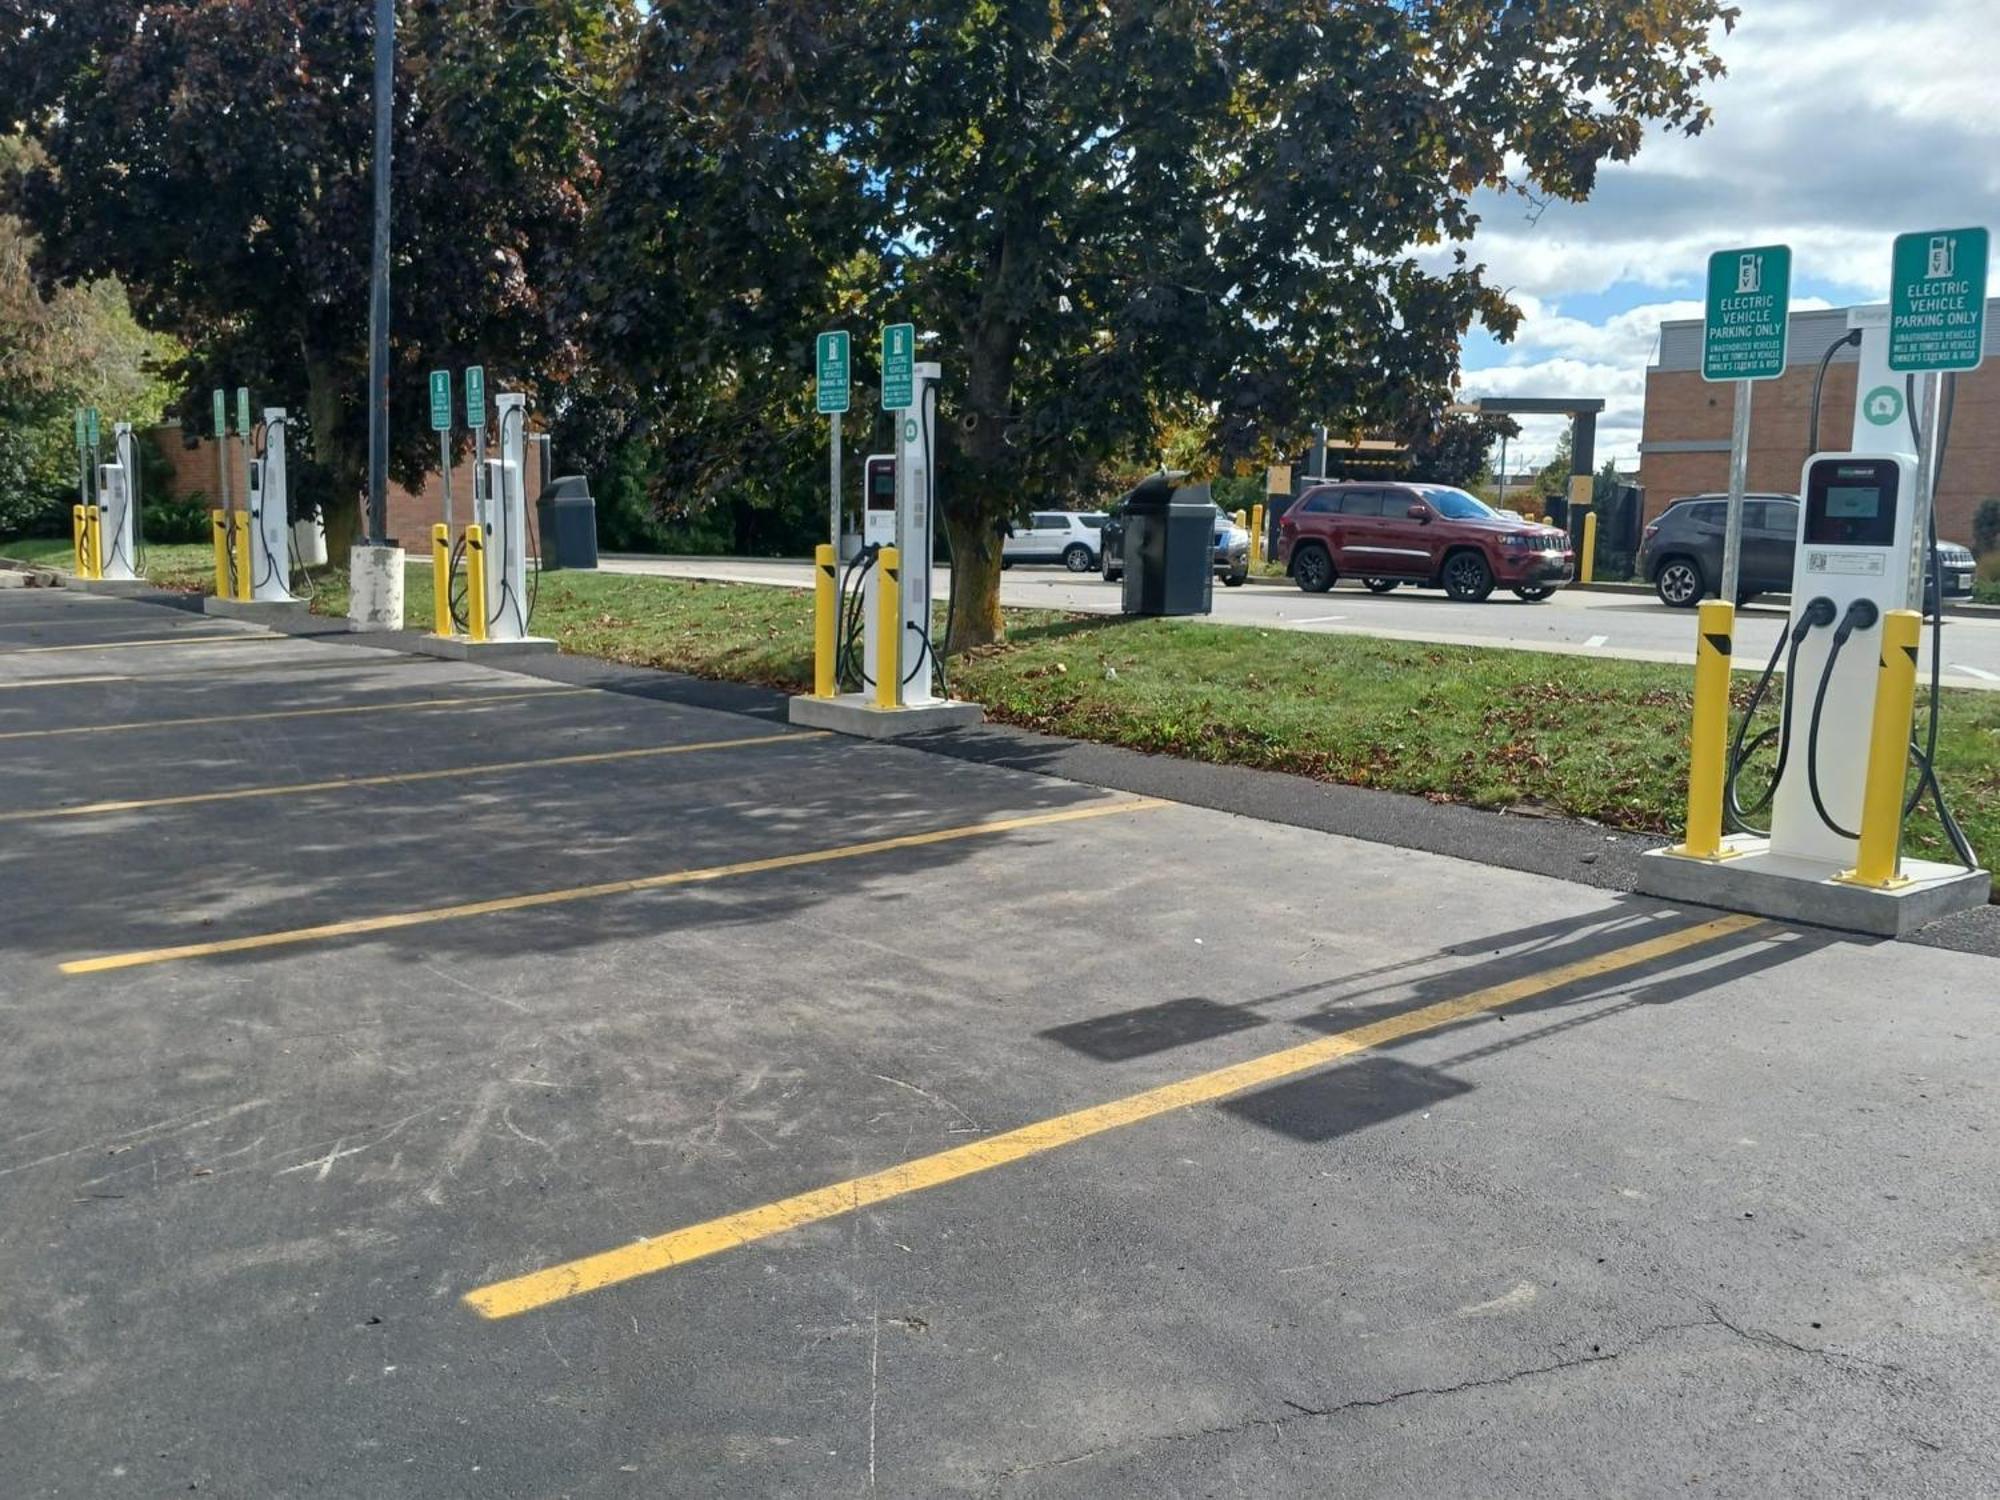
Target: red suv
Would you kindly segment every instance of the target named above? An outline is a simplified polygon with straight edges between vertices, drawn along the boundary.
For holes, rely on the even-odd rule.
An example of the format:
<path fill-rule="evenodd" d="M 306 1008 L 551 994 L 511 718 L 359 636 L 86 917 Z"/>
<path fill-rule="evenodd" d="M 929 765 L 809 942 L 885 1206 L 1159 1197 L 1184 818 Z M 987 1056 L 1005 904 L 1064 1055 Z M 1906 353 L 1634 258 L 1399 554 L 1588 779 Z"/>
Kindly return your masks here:
<path fill-rule="evenodd" d="M 1561 530 L 1509 517 L 1456 487 L 1410 483 L 1338 483 L 1310 488 L 1280 519 L 1279 559 L 1304 592 L 1323 593 L 1340 577 L 1360 579 L 1372 592 L 1387 593 L 1402 583 L 1443 588 L 1454 600 L 1483 601 L 1498 584 L 1530 602 L 1545 599 L 1573 575 L 1569 537 Z"/>

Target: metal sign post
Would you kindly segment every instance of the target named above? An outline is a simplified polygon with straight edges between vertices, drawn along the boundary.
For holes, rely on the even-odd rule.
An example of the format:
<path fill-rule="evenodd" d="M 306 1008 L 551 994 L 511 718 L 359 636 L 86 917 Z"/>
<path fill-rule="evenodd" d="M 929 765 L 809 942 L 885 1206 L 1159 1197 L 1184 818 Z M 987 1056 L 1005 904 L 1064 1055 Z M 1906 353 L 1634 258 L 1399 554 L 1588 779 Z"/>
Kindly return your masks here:
<path fill-rule="evenodd" d="M 229 478 L 229 466 L 227 452 L 227 403 L 225 391 L 217 387 L 213 392 L 212 401 L 214 438 L 217 446 L 219 497 L 220 507 L 225 511 L 232 509 Z"/>
<path fill-rule="evenodd" d="M 482 485 L 485 477 L 486 385 L 484 366 L 472 366 L 465 371 L 465 405 L 468 424 L 474 435 L 473 507 L 475 520 L 481 519 Z"/>
<path fill-rule="evenodd" d="M 1894 242 L 1889 330 L 1888 367 L 1896 373 L 1924 375 L 1918 389 L 1920 433 L 1907 607 L 1921 612 L 1925 595 L 1925 577 L 1930 561 L 1938 430 L 1944 372 L 1978 369 L 1984 354 L 1984 322 L 1990 248 L 1990 233 L 1982 226 L 1901 234 Z"/>
<path fill-rule="evenodd" d="M 438 435 L 440 446 L 443 520 L 449 531 L 453 518 L 451 440 L 450 436 L 453 423 L 452 377 L 448 370 L 431 371 L 429 379 L 431 426 Z"/>
<path fill-rule="evenodd" d="M 253 451 L 250 394 L 248 387 L 239 387 L 237 393 L 237 429 L 242 447 L 242 454 L 245 464 L 245 476 L 244 491 L 247 507 L 253 487 L 251 472 L 256 462 Z"/>
<path fill-rule="evenodd" d="M 830 417 L 830 539 L 838 559 L 842 520 L 841 465 L 843 416 L 850 408 L 850 338 L 846 331 L 835 330 L 818 334 L 816 355 L 818 412 Z"/>
<path fill-rule="evenodd" d="M 1733 382 L 1734 396 L 1729 489 L 1720 598 L 1733 607 L 1739 592 L 1742 530 L 1754 382 L 1782 377 L 1787 357 L 1791 263 L 1790 247 L 1780 245 L 1717 251 L 1709 259 L 1704 337 L 1703 378 L 1711 382 Z"/>

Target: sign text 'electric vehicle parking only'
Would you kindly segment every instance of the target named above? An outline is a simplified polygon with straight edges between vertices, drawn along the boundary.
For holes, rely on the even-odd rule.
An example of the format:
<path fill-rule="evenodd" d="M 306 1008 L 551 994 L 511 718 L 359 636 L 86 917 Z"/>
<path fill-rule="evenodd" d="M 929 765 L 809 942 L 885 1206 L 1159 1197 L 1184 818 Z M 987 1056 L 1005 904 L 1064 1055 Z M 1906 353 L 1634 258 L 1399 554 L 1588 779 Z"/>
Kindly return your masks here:
<path fill-rule="evenodd" d="M 1709 259 L 1703 345 L 1703 379 L 1713 382 L 1778 379 L 1786 366 L 1791 268 L 1791 247 L 1778 245 L 1715 252 Z"/>
<path fill-rule="evenodd" d="M 882 372 L 881 405 L 884 410 L 901 411 L 914 406 L 915 327 L 912 323 L 885 325 L 882 331 Z"/>
<path fill-rule="evenodd" d="M 1894 244 L 1888 358 L 1891 371 L 1911 373 L 1976 369 L 1982 361 L 1990 233 L 1983 227 L 1910 233 L 1898 236 Z"/>
<path fill-rule="evenodd" d="M 846 331 L 821 332 L 817 338 L 817 409 L 819 414 L 827 415 L 847 413 L 850 405 L 850 338 Z"/>

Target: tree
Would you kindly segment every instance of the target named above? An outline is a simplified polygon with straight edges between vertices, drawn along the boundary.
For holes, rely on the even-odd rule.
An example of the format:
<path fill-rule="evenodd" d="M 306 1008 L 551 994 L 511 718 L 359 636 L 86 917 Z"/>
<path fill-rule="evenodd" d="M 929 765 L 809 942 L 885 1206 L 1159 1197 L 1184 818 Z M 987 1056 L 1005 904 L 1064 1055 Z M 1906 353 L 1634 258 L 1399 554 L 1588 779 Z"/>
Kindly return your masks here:
<path fill-rule="evenodd" d="M 615 287 L 607 319 L 629 329 L 643 306 L 719 335 L 736 380 L 803 381 L 814 327 L 782 316 L 824 310 L 813 283 L 864 326 L 897 314 L 939 333 L 951 380 L 941 496 L 960 581 L 955 647 L 999 634 L 997 522 L 1033 494 L 1061 492 L 1109 459 L 1151 456 L 1162 412 L 1199 404 L 1223 461 L 1293 445 L 1314 420 L 1345 430 L 1405 430 L 1442 410 L 1471 324 L 1509 336 L 1519 314 L 1467 253 L 1476 189 L 1513 187 L 1571 200 L 1588 194 L 1601 161 L 1631 157 L 1649 120 L 1696 132 L 1708 119 L 1700 88 L 1721 71 L 1709 34 L 1736 14 L 1717 0 L 1590 0 L 1543 6 L 1474 0 L 863 0 L 833 8 L 807 0 L 655 0 L 618 153 L 697 185 L 709 239 L 648 264 L 630 248 L 611 263 L 655 276 Z M 647 174 L 612 172 L 605 211 L 612 240 L 653 248 L 660 226 L 619 194 Z M 655 340 L 621 351 L 637 391 L 677 374 L 678 353 Z M 826 267 L 872 267 L 865 285 L 825 281 Z M 691 283 L 690 264 L 720 279 Z"/>
<path fill-rule="evenodd" d="M 44 294 L 32 274 L 35 241 L 18 219 L 0 214 L 0 534 L 65 530 L 77 483 L 73 414 L 77 406 L 99 406 L 109 421 L 128 420 L 143 426 L 158 419 L 167 395 L 156 372 L 179 352 L 170 342 L 147 334 L 134 323 L 123 288 L 113 280 L 97 281 Z M 32 148 L 18 137 L 0 137 L 0 173 L 20 169 L 33 159 Z"/>
<path fill-rule="evenodd" d="M 176 367 L 192 429 L 207 387 L 244 385 L 293 414 L 302 478 L 312 484 L 311 453 L 336 546 L 350 535 L 365 477 L 372 8 L 345 0 L 70 0 L 9 6 L 0 18 L 0 100 L 45 157 L 15 180 L 18 208 L 39 236 L 43 279 L 69 285 L 115 274 L 129 287 L 142 322 L 183 338 L 189 353 Z M 634 19 L 629 0 L 548 0 L 530 7 L 503 0 L 402 0 L 396 109 L 392 415 L 396 477 L 414 485 L 437 457 L 424 412 L 426 367 L 485 362 L 496 388 L 521 387 L 545 402 L 574 368 L 577 348 L 557 291 L 575 263 L 584 205 L 595 178 L 596 131 L 616 46 Z"/>
<path fill-rule="evenodd" d="M 1511 417 L 1501 414 L 1479 415 L 1448 413 L 1411 440 L 1408 476 L 1412 481 L 1473 488 L 1491 480 L 1490 457 L 1493 447 L 1504 436 L 1510 439 L 1520 436 L 1519 424 Z"/>

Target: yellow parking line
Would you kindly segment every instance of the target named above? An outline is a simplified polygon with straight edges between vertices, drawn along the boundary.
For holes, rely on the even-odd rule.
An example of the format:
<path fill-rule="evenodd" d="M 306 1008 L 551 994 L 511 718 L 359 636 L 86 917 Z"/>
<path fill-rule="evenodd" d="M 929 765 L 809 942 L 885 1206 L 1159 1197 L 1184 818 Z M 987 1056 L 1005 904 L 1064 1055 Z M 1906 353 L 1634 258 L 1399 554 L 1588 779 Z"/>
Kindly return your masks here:
<path fill-rule="evenodd" d="M 96 675 L 65 677 L 49 677 L 16 682 L 0 683 L 0 690 L 13 690 L 98 683 L 131 681 L 136 680 L 132 674 L 101 674 Z"/>
<path fill-rule="evenodd" d="M 1158 799 L 1134 799 L 1026 816 L 730 864 L 420 910 L 210 942 L 98 956 L 62 963 L 58 970 L 67 975 L 79 975 L 382 932 L 439 922 L 675 887 L 861 857 L 894 850 L 923 847 L 1005 832 L 1168 806 Z"/>
<path fill-rule="evenodd" d="M 280 634 L 260 635 L 246 635 L 234 633 L 209 633 L 156 637 L 141 637 L 127 640 L 30 647 L 0 650 L 0 657 L 98 650 L 133 649 L 200 644 L 244 644 L 291 640 L 295 637 Z"/>
<path fill-rule="evenodd" d="M 108 801 L 53 808 L 0 811 L 0 823 L 98 815 L 247 799 L 341 791 L 354 788 L 472 777 L 525 770 L 652 758 L 824 738 L 826 731 L 784 733 L 715 741 L 636 748 L 356 777 L 335 778 L 314 782 L 260 786 L 146 799 Z"/>
<path fill-rule="evenodd" d="M 974 1175 L 1160 1115 L 1215 1101 L 1317 1068 L 1336 1060 L 1572 984 L 1686 951 L 1764 925 L 1758 918 L 1730 915 L 1377 1021 L 1304 1044 L 1033 1124 L 870 1174 L 476 1289 L 461 1300 L 487 1319 L 500 1319 L 680 1265 L 881 1202 Z"/>
<path fill-rule="evenodd" d="M 277 711 L 183 717 L 80 726 L 0 732 L 0 741 L 29 739 L 261 721 L 396 712 L 584 695 L 600 691 L 594 688 L 565 688 L 561 689 L 473 695 Z M 126 680 L 111 677 L 100 678 L 59 679 L 76 682 Z"/>

